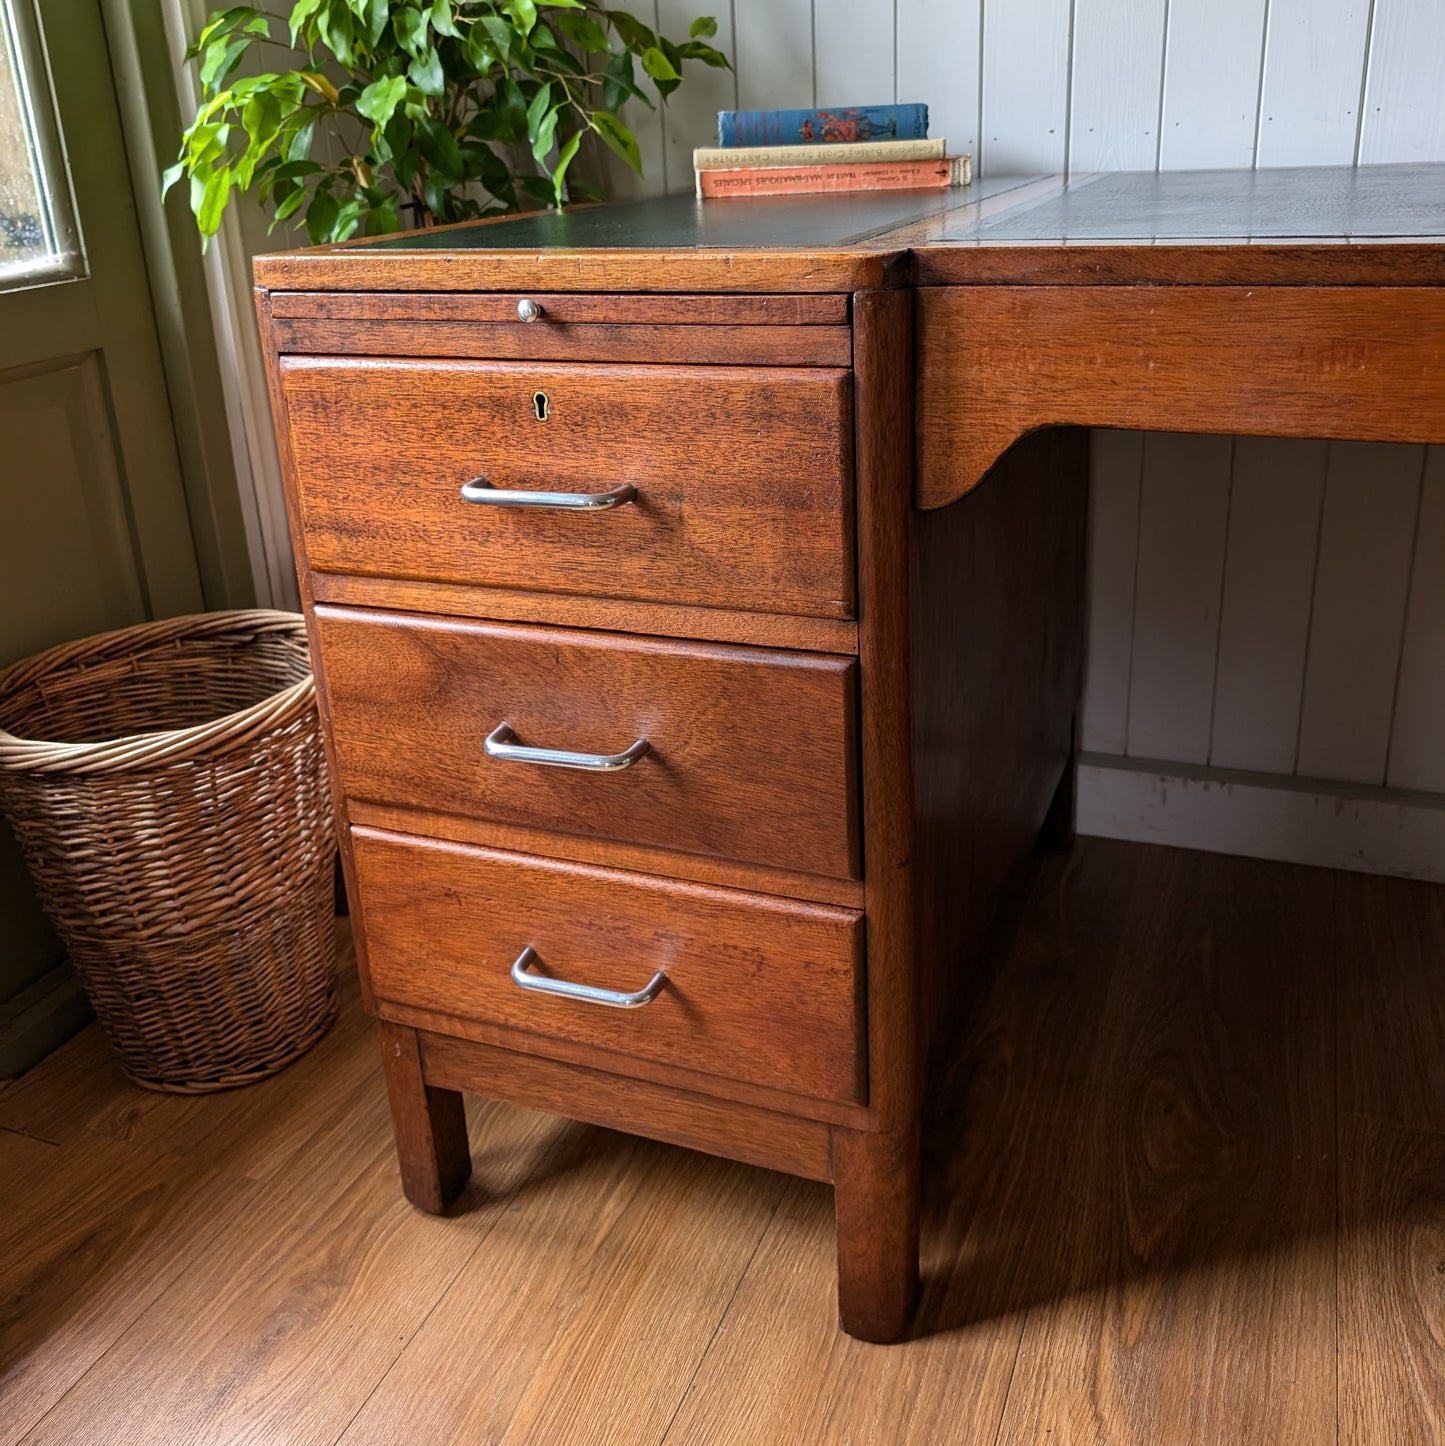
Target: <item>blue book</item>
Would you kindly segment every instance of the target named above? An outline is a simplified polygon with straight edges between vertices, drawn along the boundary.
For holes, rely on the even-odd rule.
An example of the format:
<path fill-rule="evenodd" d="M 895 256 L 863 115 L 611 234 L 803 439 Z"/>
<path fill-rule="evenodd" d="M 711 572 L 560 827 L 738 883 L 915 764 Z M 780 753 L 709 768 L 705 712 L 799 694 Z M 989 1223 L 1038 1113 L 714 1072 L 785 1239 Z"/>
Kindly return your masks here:
<path fill-rule="evenodd" d="M 788 145 L 887 140 L 925 139 L 928 131 L 928 107 L 918 102 L 893 105 L 820 109 L 721 111 L 718 117 L 719 144 L 724 147 Z"/>

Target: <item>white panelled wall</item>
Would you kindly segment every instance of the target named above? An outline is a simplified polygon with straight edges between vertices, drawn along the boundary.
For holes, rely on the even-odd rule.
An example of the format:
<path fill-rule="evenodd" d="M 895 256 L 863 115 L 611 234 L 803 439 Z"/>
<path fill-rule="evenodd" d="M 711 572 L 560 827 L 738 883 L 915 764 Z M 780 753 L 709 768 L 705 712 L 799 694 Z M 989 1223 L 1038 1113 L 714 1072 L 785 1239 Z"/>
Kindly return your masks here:
<path fill-rule="evenodd" d="M 1084 831 L 1445 880 L 1445 448 L 1098 432 L 1091 517 L 1088 675 L 1083 713 L 1079 824 Z M 615 194 L 690 188 L 692 146 L 713 141 L 718 108 L 918 100 L 929 103 L 932 133 L 973 154 L 980 174 L 1445 161 L 1445 0 L 711 0 L 644 0 L 629 8 L 677 36 L 695 14 L 713 11 L 734 72 L 694 74 L 661 114 L 635 113 L 648 179 L 610 172 Z"/>

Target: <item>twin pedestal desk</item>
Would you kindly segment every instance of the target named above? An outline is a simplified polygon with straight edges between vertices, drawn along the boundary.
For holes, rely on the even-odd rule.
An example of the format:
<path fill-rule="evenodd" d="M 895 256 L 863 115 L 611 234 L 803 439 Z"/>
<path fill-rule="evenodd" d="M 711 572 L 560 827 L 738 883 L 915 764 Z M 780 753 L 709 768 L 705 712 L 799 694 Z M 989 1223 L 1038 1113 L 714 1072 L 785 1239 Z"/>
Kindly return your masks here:
<path fill-rule="evenodd" d="M 1080 661 L 1088 426 L 1445 442 L 1445 240 L 1445 167 L 984 180 L 967 191 L 698 203 L 688 196 L 518 218 L 258 259 L 255 273 L 302 592 L 316 663 L 365 1003 L 378 1022 L 406 1196 L 441 1212 L 470 1174 L 462 1092 L 507 1100 L 833 1183 L 836 1194 L 839 1311 L 845 1331 L 882 1342 L 905 1333 L 918 1285 L 919 1123 L 950 1024 L 982 979 L 990 921 L 1043 831 L 1068 838 Z"/>

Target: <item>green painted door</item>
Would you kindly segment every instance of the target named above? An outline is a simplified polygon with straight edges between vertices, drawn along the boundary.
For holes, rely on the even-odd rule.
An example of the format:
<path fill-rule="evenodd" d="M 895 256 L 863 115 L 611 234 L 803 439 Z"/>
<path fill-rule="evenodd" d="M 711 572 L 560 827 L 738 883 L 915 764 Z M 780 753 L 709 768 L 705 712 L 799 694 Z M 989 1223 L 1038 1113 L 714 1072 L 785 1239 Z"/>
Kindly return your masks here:
<path fill-rule="evenodd" d="M 57 641 L 158 616 L 202 609 L 202 591 L 154 321 L 99 0 L 0 0 L 0 665 Z M 37 911 L 8 830 L 0 825 L 0 1078 L 51 1046 L 77 1006 L 60 947 Z"/>

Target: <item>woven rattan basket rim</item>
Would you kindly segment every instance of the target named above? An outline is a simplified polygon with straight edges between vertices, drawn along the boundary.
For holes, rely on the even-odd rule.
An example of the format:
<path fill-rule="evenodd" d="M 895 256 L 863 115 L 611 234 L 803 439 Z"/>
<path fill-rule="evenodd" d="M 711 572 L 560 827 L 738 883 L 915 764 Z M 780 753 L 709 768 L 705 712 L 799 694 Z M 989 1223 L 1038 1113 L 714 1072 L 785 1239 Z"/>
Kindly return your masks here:
<path fill-rule="evenodd" d="M 306 677 L 250 706 L 216 719 L 178 729 L 79 743 L 20 738 L 0 728 L 0 772 L 74 774 L 148 769 L 220 755 L 293 722 L 313 709 L 316 691 L 314 676 L 308 671 Z M 180 640 L 275 632 L 305 639 L 304 619 L 298 614 L 265 608 L 188 615 L 119 629 L 53 647 L 22 660 L 0 672 L 0 711 L 11 694 L 51 673 L 137 651 L 152 650 Z"/>

